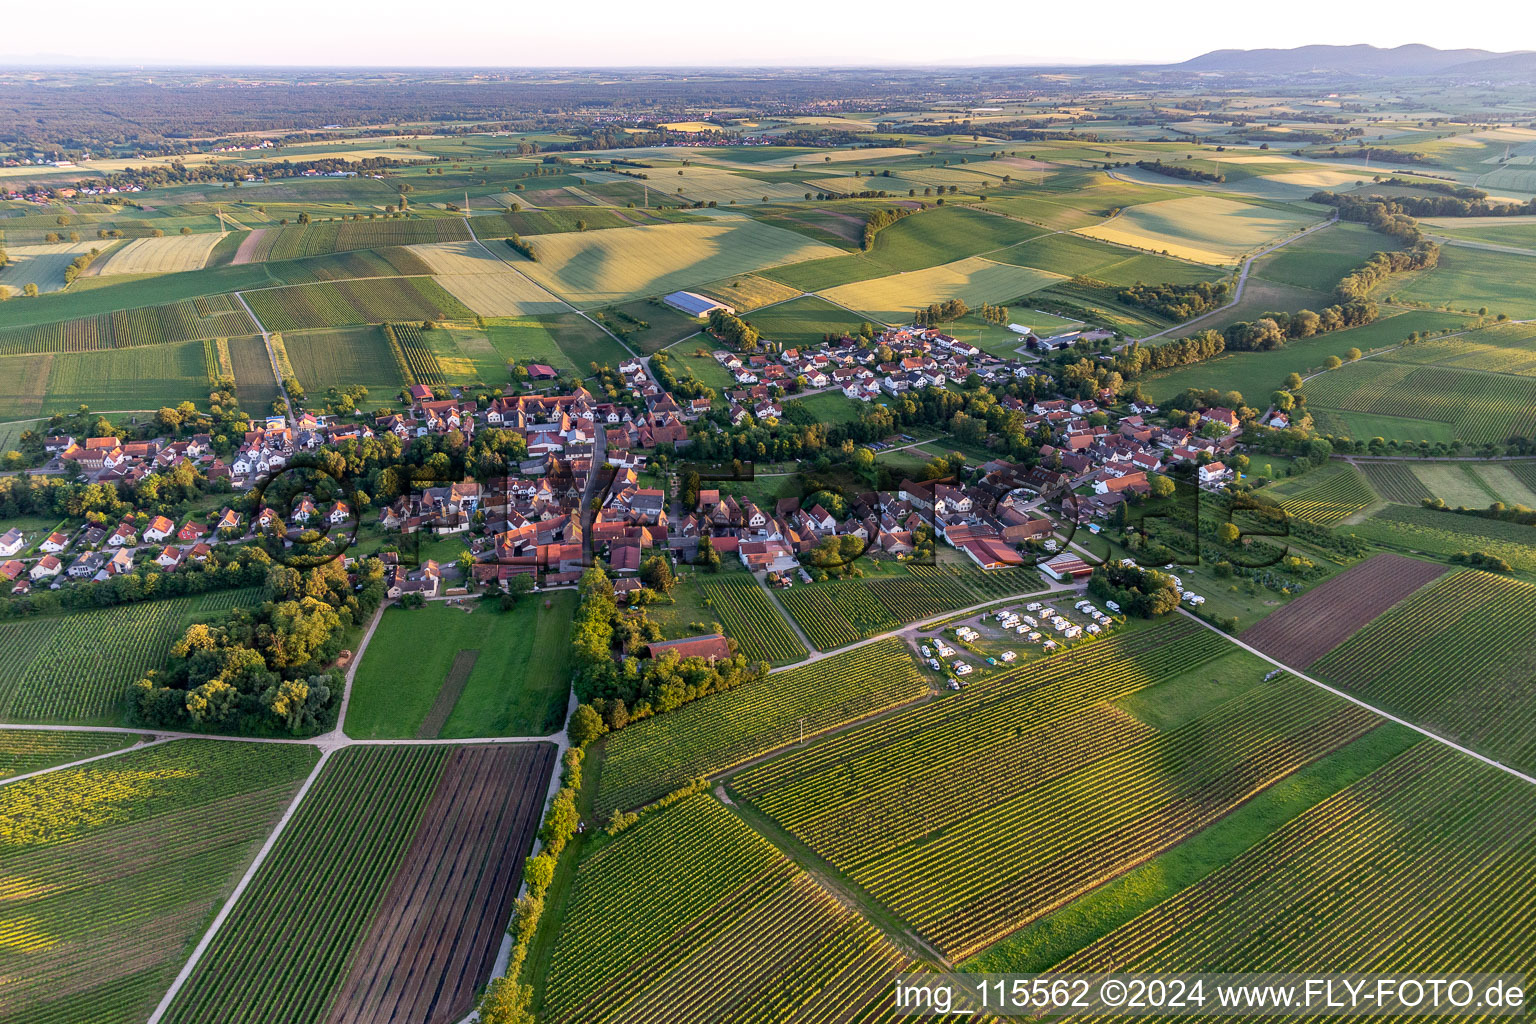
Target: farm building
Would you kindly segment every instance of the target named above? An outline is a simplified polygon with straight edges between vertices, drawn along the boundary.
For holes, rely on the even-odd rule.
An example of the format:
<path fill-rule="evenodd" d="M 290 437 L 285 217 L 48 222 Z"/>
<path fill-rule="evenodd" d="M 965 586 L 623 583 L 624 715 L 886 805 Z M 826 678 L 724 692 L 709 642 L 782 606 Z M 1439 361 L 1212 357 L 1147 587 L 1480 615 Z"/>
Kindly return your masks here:
<path fill-rule="evenodd" d="M 1069 579 L 1075 580 L 1089 576 L 1092 572 L 1092 567 L 1076 555 L 1064 553 L 1042 564 L 1043 571 L 1052 578 L 1061 581 Z"/>
<path fill-rule="evenodd" d="M 1025 559 L 1015 550 L 1007 544 L 995 539 L 985 537 L 969 539 L 958 546 L 979 566 L 984 569 L 993 569 L 1023 565 Z"/>
<path fill-rule="evenodd" d="M 707 317 L 713 310 L 720 309 L 729 314 L 735 314 L 735 308 L 695 292 L 679 291 L 665 295 L 663 301 L 668 305 L 692 316 L 700 318 Z"/>
<path fill-rule="evenodd" d="M 732 656 L 727 639 L 717 633 L 668 641 L 655 642 L 648 645 L 647 654 L 652 658 L 659 657 L 674 650 L 681 658 L 701 657 L 711 661 L 728 659 Z"/>

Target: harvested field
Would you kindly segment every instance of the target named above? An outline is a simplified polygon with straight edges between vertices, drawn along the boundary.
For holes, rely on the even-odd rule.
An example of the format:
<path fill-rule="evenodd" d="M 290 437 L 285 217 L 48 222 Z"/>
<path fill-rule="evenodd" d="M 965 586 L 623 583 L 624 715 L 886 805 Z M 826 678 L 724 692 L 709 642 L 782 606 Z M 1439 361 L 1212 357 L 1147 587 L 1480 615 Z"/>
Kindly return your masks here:
<path fill-rule="evenodd" d="M 489 978 L 521 878 L 522 867 L 542 811 L 548 778 L 555 763 L 555 746 L 543 744 L 460 747 L 453 752 L 377 916 L 356 950 L 352 968 L 327 1019 L 330 1024 L 367 1024 L 392 1020 L 439 1024 L 460 1021 L 473 1007 L 477 991 Z"/>
<path fill-rule="evenodd" d="M 1357 630 L 1446 571 L 1443 566 L 1383 552 L 1326 581 L 1242 633 L 1243 641 L 1284 663 L 1305 670 L 1353 635 Z"/>
<path fill-rule="evenodd" d="M 128 242 L 110 254 L 98 272 L 102 276 L 189 271 L 200 269 L 205 265 L 211 252 L 222 236 L 216 232 L 137 239 Z"/>
<path fill-rule="evenodd" d="M 478 650 L 461 650 L 457 654 L 437 696 L 417 732 L 417 738 L 437 738 L 463 691 L 479 655 Z"/>
<path fill-rule="evenodd" d="M 13 246 L 6 249 L 9 260 L 0 270 L 0 290 L 8 290 L 13 297 L 21 295 L 27 284 L 35 284 L 42 293 L 60 291 L 66 287 L 65 270 L 73 260 L 95 248 L 106 248 L 113 243 L 105 241 L 95 242 L 82 241 Z"/>
<path fill-rule="evenodd" d="M 512 316 L 562 312 L 568 310 L 567 304 L 529 279 L 480 243 L 471 241 L 442 243 L 410 247 L 431 267 L 438 283 L 476 313 L 487 316 Z"/>
<path fill-rule="evenodd" d="M 1303 212 L 1284 212 L 1273 208 L 1250 205 L 1211 196 L 1196 196 L 1134 206 L 1104 224 L 1078 229 L 1082 235 L 1209 264 L 1232 264 L 1260 246 L 1279 240 L 1321 219 L 1316 215 Z"/>
<path fill-rule="evenodd" d="M 913 311 L 933 303 L 959 298 L 974 308 L 986 303 L 1006 304 L 1064 279 L 1052 273 L 971 256 L 953 263 L 845 285 L 822 292 L 826 299 L 889 323 L 909 323 Z"/>
<path fill-rule="evenodd" d="M 722 216 L 702 223 L 656 225 L 589 232 L 571 232 L 538 236 L 530 241 L 538 257 L 537 262 L 517 263 L 518 269 L 554 293 L 581 307 L 595 307 L 694 286 L 732 274 L 743 274 L 771 266 L 836 254 L 837 250 L 785 230 L 764 225 L 747 218 Z"/>

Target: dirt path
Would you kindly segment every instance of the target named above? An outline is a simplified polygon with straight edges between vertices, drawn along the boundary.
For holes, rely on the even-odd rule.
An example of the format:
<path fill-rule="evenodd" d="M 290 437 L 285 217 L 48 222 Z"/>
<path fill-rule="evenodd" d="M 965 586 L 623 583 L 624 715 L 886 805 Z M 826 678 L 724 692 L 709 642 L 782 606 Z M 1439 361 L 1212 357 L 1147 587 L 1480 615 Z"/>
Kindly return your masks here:
<path fill-rule="evenodd" d="M 1316 232 L 1339 223 L 1336 209 L 1330 218 L 1245 257 L 1241 264 L 1232 300 L 1224 305 L 1193 319 L 1136 340 L 1142 344 L 1175 332 L 1197 329 L 1202 322 L 1218 317 L 1242 302 L 1243 292 L 1253 264 L 1257 260 Z"/>
<path fill-rule="evenodd" d="M 174 738 L 165 736 L 139 741 L 122 748 L 61 764 L 6 778 L 0 780 L 0 787 L 20 782 L 29 779 L 69 769 L 169 742 Z"/>
<path fill-rule="evenodd" d="M 272 371 L 286 409 L 287 420 L 291 423 L 296 421 L 292 401 L 285 387 L 283 376 L 279 367 L 275 350 L 272 345 L 270 335 L 246 301 L 242 293 L 237 291 L 232 294 L 240 303 L 252 320 L 257 326 L 267 353 Z"/>
<path fill-rule="evenodd" d="M 1369 710 L 1385 719 L 1408 728 L 1421 735 L 1532 785 L 1536 785 L 1536 778 L 1468 748 L 1434 732 L 1368 703 L 1353 695 L 1316 679 L 1270 656 L 1236 637 L 1230 636 L 1181 606 L 1179 612 L 1207 629 L 1220 634 L 1239 647 L 1298 678 L 1365 709 Z"/>
<path fill-rule="evenodd" d="M 322 772 L 331 754 L 332 749 L 323 749 L 316 764 L 276 825 L 180 970 L 146 1024 L 159 1024 L 176 996 L 184 986 L 215 937 L 285 830 L 311 788 Z"/>

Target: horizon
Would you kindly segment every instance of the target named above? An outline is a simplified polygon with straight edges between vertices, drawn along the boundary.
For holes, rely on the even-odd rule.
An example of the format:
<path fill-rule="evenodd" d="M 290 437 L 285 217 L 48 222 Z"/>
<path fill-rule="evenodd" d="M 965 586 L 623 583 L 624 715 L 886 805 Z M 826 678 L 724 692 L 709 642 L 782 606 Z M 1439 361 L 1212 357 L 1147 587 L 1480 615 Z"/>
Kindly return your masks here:
<path fill-rule="evenodd" d="M 1435 44 L 1425 43 L 1420 25 L 1383 25 L 1370 11 L 1341 9 L 1305 0 L 1285 25 L 1268 25 L 1252 14 L 1214 25 L 1146 23 L 1129 4 L 1119 0 L 1098 11 L 1088 32 L 1076 11 L 1032 11 L 1026 21 L 1000 0 L 987 0 L 968 9 L 966 18 L 913 31 L 910 23 L 868 18 L 795 0 L 766 22 L 745 10 L 718 11 L 698 0 L 679 0 L 656 16 L 605 3 L 588 12 L 579 33 L 554 10 L 519 11 L 510 19 L 488 5 L 470 4 L 448 20 L 424 22 L 404 4 L 386 3 L 361 19 L 352 11 L 277 0 L 256 20 L 246 10 L 210 10 L 186 0 L 170 0 L 152 23 L 114 20 L 112 34 L 43 42 L 35 48 L 0 55 L 0 71 L 71 67 L 199 69 L 296 68 L 489 69 L 846 68 L 1079 67 L 1177 64 L 1213 50 L 1286 49 L 1315 44 L 1320 35 L 1385 49 L 1415 44 L 1444 49 L 1478 48 L 1500 53 L 1536 49 L 1536 29 L 1501 30 L 1495 45 L 1487 22 L 1439 27 Z M 100 0 L 86 0 L 84 14 L 116 15 Z M 1307 13 L 1327 16 L 1329 28 L 1321 33 Z"/>

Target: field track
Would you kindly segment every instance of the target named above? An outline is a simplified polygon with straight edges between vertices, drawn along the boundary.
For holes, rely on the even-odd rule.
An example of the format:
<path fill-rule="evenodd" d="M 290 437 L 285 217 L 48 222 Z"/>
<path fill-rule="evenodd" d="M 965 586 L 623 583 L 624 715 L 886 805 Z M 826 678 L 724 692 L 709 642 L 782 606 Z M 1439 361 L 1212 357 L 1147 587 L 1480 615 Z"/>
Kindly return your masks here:
<path fill-rule="evenodd" d="M 409 1021 L 421 1024 L 445 1024 L 462 1019 L 474 1005 L 477 989 L 488 980 L 520 880 L 523 860 L 536 829 L 555 749 L 550 743 L 455 749 L 379 912 L 353 958 L 351 971 L 328 1021 L 332 1024 L 370 1024 L 377 1021 Z"/>
<path fill-rule="evenodd" d="M 429 712 L 418 730 L 417 738 L 436 738 L 453 710 L 477 661 L 479 651 L 475 650 L 460 650 L 456 657 Z"/>
<path fill-rule="evenodd" d="M 1243 633 L 1242 641 L 1285 663 L 1305 670 L 1373 619 L 1443 573 L 1442 566 L 1384 552 L 1323 583 Z"/>

